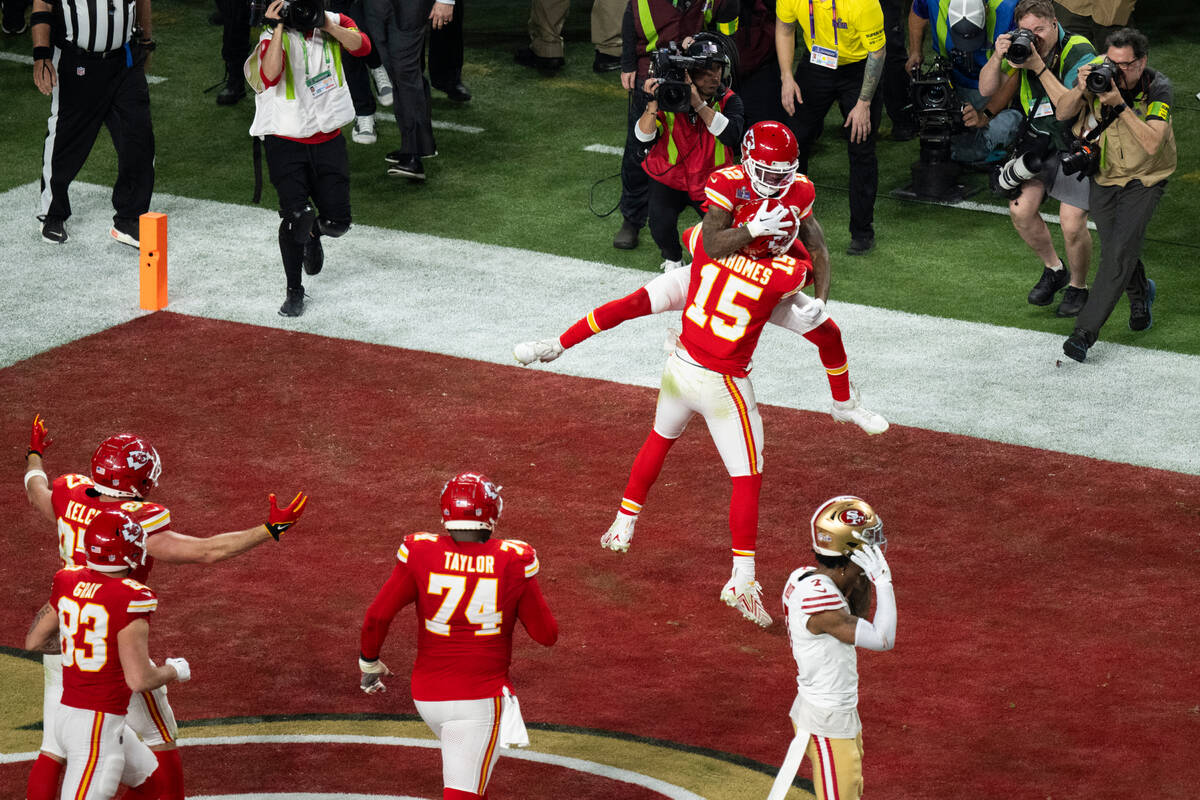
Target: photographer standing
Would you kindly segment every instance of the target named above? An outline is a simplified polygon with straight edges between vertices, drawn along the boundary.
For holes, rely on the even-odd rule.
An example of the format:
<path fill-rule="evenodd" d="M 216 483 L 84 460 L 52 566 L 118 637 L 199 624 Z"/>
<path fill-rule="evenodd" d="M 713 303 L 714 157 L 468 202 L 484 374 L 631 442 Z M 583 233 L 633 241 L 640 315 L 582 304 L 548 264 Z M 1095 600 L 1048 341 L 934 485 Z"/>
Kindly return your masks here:
<path fill-rule="evenodd" d="M 667 271 L 682 266 L 682 250 L 677 221 L 684 208 L 690 207 L 702 214 L 707 178 L 718 168 L 733 165 L 744 127 L 743 101 L 729 89 L 730 59 L 723 51 L 715 34 L 700 33 L 686 48 L 687 57 L 697 62 L 683 72 L 684 83 L 668 84 L 666 94 L 659 93 L 662 77 L 648 77 L 643 88 L 651 98 L 636 125 L 635 134 L 639 142 L 653 145 L 642 165 L 650 180 L 648 198 L 650 231 L 663 257 L 662 270 Z M 687 98 L 680 108 L 660 109 L 659 97 L 669 104 L 676 94 Z M 690 91 L 683 96 L 684 84 Z"/>
<path fill-rule="evenodd" d="M 1090 131 L 1099 150 L 1098 170 L 1090 182 L 1090 203 L 1101 245 L 1101 259 L 1091 295 L 1078 318 L 1075 330 L 1063 345 L 1064 354 L 1082 363 L 1123 291 L 1130 300 L 1129 328 L 1138 332 L 1152 327 L 1152 305 L 1157 291 L 1154 281 L 1147 279 L 1140 257 L 1147 226 L 1177 165 L 1177 151 L 1170 114 L 1174 94 L 1168 77 L 1147 67 L 1148 39 L 1136 29 L 1126 28 L 1108 36 L 1104 64 L 1086 64 L 1080 71 L 1077 84 L 1062 100 L 1057 111 L 1059 120 L 1077 119 L 1076 132 L 1082 136 Z"/>
<path fill-rule="evenodd" d="M 287 282 L 287 296 L 278 314 L 293 317 L 303 314 L 305 298 L 300 269 L 312 276 L 322 271 L 324 255 L 320 235 L 341 236 L 351 227 L 348 158 L 340 128 L 355 119 L 354 107 L 343 71 L 341 49 L 358 58 L 370 52 L 370 40 L 358 30 L 354 21 L 346 15 L 324 12 L 320 0 L 272 0 L 265 13 L 266 25 L 257 48 L 246 61 L 245 74 L 256 94 L 256 112 L 249 134 L 263 138 L 270 178 L 279 197 L 280 213 L 279 243 Z"/>

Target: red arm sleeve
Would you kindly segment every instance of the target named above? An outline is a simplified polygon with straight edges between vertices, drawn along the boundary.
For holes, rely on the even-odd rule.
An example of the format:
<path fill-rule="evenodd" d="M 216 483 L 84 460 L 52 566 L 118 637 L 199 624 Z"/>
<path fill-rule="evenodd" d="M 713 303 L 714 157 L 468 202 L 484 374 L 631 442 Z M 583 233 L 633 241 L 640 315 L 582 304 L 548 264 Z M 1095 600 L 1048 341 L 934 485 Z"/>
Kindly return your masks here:
<path fill-rule="evenodd" d="M 366 56 L 371 51 L 372 45 L 365 31 L 360 30 L 352 18 L 345 14 L 339 14 L 340 19 L 339 23 L 342 27 L 353 30 L 359 33 L 362 39 L 362 43 L 358 49 L 353 51 L 346 51 L 352 56 L 361 58 Z"/>
<path fill-rule="evenodd" d="M 369 661 L 377 659 L 384 640 L 393 619 L 399 610 L 416 599 L 416 586 L 405 563 L 398 563 L 366 612 L 361 634 L 360 649 L 362 658 Z"/>
<path fill-rule="evenodd" d="M 564 349 L 569 348 L 602 331 L 617 326 L 625 321 L 652 313 L 650 297 L 644 287 L 623 298 L 609 302 L 595 309 L 568 329 L 560 336 L 559 341 Z"/>
<path fill-rule="evenodd" d="M 558 625 L 541 591 L 536 578 L 531 578 L 528 583 L 518 606 L 518 617 L 530 636 L 537 642 L 546 646 L 554 645 L 558 637 Z"/>

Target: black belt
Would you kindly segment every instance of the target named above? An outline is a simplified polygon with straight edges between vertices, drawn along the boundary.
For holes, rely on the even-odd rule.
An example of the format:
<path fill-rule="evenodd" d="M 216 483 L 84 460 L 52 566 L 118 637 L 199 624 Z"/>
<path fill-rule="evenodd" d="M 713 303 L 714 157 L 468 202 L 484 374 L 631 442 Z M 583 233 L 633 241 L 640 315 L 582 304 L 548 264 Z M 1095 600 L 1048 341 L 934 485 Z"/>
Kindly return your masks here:
<path fill-rule="evenodd" d="M 124 58 L 126 54 L 126 45 L 115 50 L 105 51 L 91 51 L 83 49 L 73 43 L 67 42 L 63 42 L 59 44 L 61 49 L 71 52 L 81 58 L 95 60 L 105 60 L 117 58 Z"/>

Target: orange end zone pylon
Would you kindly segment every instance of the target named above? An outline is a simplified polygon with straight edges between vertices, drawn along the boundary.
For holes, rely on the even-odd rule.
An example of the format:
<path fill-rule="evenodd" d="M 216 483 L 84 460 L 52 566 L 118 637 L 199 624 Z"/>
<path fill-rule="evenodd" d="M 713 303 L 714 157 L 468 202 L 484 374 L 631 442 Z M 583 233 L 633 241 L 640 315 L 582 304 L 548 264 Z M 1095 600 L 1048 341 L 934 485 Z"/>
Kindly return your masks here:
<path fill-rule="evenodd" d="M 167 306 L 167 215 L 162 213 L 148 212 L 140 216 L 139 227 L 140 256 L 139 263 L 140 285 L 140 308 L 147 310 L 159 310 Z"/>

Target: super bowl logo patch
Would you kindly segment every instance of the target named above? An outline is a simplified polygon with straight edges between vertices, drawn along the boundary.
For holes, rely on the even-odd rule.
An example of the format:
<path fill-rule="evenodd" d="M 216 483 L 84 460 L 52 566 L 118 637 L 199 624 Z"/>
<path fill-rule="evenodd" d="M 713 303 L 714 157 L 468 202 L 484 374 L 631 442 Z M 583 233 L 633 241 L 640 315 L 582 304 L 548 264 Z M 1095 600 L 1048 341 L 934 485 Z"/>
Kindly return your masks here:
<path fill-rule="evenodd" d="M 86 71 L 84 66 L 76 66 L 76 75 L 80 77 L 84 76 Z"/>
<path fill-rule="evenodd" d="M 866 515 L 861 511 L 853 507 L 842 512 L 839 516 L 841 521 L 848 525 L 855 526 L 863 525 L 866 521 Z"/>
<path fill-rule="evenodd" d="M 735 193 L 735 198 L 743 200 L 747 200 L 751 199 L 751 195 L 748 189 L 744 187 L 738 187 Z"/>

